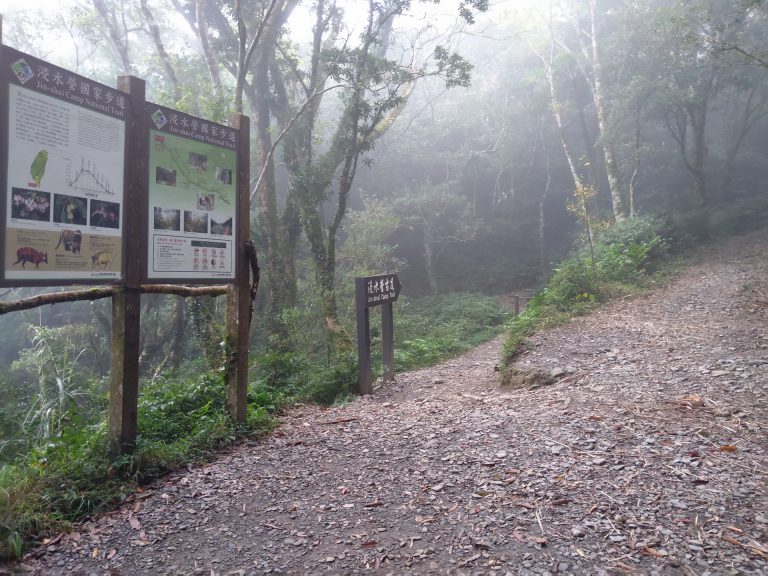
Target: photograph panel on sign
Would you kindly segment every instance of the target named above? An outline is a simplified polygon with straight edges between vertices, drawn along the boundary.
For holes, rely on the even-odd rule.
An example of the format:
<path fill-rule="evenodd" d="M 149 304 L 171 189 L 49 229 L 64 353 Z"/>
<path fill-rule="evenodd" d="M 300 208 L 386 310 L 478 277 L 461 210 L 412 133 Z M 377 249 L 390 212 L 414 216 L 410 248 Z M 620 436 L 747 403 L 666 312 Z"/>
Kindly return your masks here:
<path fill-rule="evenodd" d="M 12 193 L 11 218 L 41 222 L 50 222 L 51 218 L 51 193 L 13 187 Z"/>
<path fill-rule="evenodd" d="M 71 252 L 73 255 L 81 252 L 82 239 L 83 237 L 81 230 L 63 229 L 59 234 L 58 242 L 54 249 L 57 251 L 67 252 Z"/>
<path fill-rule="evenodd" d="M 176 170 L 159 166 L 156 167 L 155 180 L 156 184 L 160 185 L 171 186 L 176 186 L 177 179 L 177 175 Z"/>
<path fill-rule="evenodd" d="M 184 210 L 184 232 L 199 233 L 205 234 L 208 233 L 208 213 L 202 212 Z"/>
<path fill-rule="evenodd" d="M 212 211 L 215 206 L 215 198 L 214 194 L 208 193 L 199 193 L 197 201 L 197 210 Z"/>
<path fill-rule="evenodd" d="M 181 211 L 178 209 L 158 207 L 154 207 L 154 229 L 161 230 L 165 230 L 180 231 L 181 215 Z"/>
<path fill-rule="evenodd" d="M 202 171 L 207 171 L 208 159 L 208 155 L 190 151 L 188 156 L 191 167 L 197 170 Z"/>
<path fill-rule="evenodd" d="M 96 200 L 90 200 L 90 225 L 95 227 L 110 228 L 116 229 L 120 227 L 120 203 Z"/>
<path fill-rule="evenodd" d="M 57 223 L 80 225 L 87 225 L 87 199 L 83 197 L 79 197 L 68 195 L 54 194 L 53 221 Z"/>
<path fill-rule="evenodd" d="M 216 170 L 216 180 L 220 183 L 227 185 L 232 185 L 232 169 L 228 168 L 218 167 L 217 165 Z"/>
<path fill-rule="evenodd" d="M 211 235 L 217 235 L 232 236 L 232 225 L 233 219 L 230 217 L 222 221 L 215 219 L 212 215 L 211 220 Z"/>

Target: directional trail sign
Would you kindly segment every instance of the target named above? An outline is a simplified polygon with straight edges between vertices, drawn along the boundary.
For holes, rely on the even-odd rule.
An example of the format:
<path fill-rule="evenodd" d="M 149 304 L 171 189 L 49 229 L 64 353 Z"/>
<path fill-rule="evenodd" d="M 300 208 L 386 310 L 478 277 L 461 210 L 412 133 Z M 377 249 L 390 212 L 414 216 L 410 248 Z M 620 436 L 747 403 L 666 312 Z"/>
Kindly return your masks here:
<path fill-rule="evenodd" d="M 384 371 L 384 379 L 390 381 L 394 379 L 394 363 L 393 308 L 392 303 L 398 299 L 401 287 L 397 274 L 385 274 L 374 276 L 356 278 L 357 341 L 358 345 L 359 375 L 359 394 L 372 394 L 371 369 L 369 308 L 381 306 L 382 322 L 382 347 Z"/>
<path fill-rule="evenodd" d="M 360 278 L 356 279 L 359 281 L 363 279 L 365 287 L 365 306 L 368 308 L 377 306 L 389 302 L 397 301 L 401 287 L 397 274 L 387 274 L 382 275 Z"/>

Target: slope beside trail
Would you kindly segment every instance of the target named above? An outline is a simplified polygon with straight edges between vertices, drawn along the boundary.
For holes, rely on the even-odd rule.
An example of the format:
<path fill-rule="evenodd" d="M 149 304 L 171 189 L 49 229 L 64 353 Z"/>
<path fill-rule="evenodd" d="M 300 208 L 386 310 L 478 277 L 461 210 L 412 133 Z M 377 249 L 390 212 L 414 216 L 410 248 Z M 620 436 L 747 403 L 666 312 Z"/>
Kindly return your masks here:
<path fill-rule="evenodd" d="M 302 407 L 289 413 L 271 437 L 237 447 L 212 464 L 167 476 L 112 513 L 92 520 L 25 557 L 26 568 L 37 574 L 534 574 L 768 574 L 768 389 L 768 231 L 763 231 L 728 240 L 662 290 L 607 305 L 593 314 L 536 336 L 517 363 L 563 374 L 554 385 L 532 390 L 501 389 L 494 368 L 499 362 L 501 338 L 434 368 L 398 375 L 396 383 L 340 408 Z"/>

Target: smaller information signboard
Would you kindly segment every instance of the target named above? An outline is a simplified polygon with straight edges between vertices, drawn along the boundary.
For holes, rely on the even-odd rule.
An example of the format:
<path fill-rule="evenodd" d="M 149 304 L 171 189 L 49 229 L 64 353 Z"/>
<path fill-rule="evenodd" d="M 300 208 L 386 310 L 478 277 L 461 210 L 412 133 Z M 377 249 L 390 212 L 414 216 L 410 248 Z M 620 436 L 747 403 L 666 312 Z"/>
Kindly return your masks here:
<path fill-rule="evenodd" d="M 235 246 L 237 219 L 238 130 L 147 102 L 147 115 L 149 123 L 149 230 L 147 278 L 152 280 L 209 282 L 232 281 L 235 275 Z"/>

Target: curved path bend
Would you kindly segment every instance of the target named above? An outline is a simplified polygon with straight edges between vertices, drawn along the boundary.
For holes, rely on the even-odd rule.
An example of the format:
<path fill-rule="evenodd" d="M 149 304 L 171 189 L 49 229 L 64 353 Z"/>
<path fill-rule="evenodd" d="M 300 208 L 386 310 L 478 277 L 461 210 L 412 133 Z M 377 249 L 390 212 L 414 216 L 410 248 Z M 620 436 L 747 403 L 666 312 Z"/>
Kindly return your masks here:
<path fill-rule="evenodd" d="M 533 390 L 500 389 L 494 368 L 500 356 L 500 338 L 437 367 L 399 375 L 396 384 L 340 408 L 301 407 L 285 417 L 282 425 L 267 439 L 242 445 L 211 464 L 165 477 L 117 511 L 93 520 L 24 559 L 29 569 L 38 574 L 200 574 L 205 576 L 259 574 L 641 574 L 655 575 L 768 574 L 768 231 L 730 239 L 663 289 L 608 305 L 597 312 L 536 336 L 519 363 L 561 374 L 555 385 Z"/>

